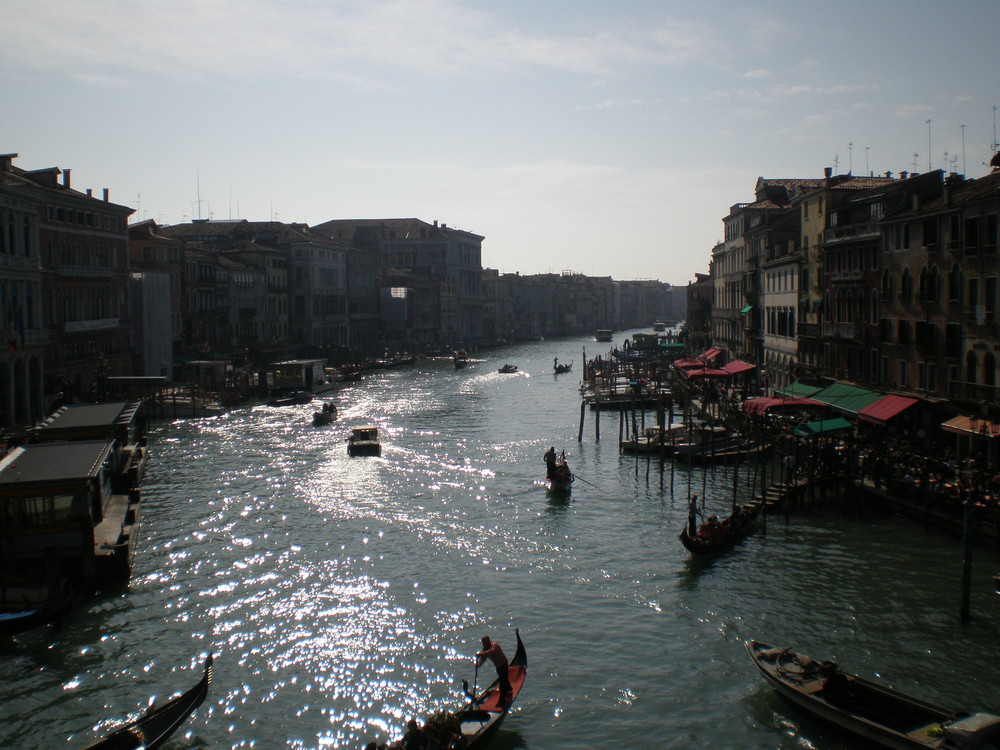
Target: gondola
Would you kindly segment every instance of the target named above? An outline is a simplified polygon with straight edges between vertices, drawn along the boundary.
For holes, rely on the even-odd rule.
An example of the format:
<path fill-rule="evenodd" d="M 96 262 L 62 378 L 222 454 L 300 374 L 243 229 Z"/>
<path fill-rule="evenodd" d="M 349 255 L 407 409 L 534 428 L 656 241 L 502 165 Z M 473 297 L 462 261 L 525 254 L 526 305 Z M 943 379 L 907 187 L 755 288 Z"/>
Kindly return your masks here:
<path fill-rule="evenodd" d="M 572 367 L 572 363 L 567 364 L 556 364 L 554 367 L 554 374 L 562 374 L 571 371 Z"/>
<path fill-rule="evenodd" d="M 75 589 L 64 579 L 53 591 L 48 587 L 35 587 L 40 592 L 45 592 L 31 604 L 17 606 L 9 602 L 0 601 L 0 637 L 11 636 L 50 624 L 58 625 L 71 608 L 74 600 Z"/>
<path fill-rule="evenodd" d="M 211 654 L 206 658 L 203 676 L 197 684 L 184 693 L 170 700 L 158 708 L 151 707 L 142 717 L 121 727 L 109 736 L 88 746 L 85 750 L 134 750 L 140 748 L 151 750 L 161 747 L 170 736 L 205 699 L 211 681 L 213 658 Z"/>
<path fill-rule="evenodd" d="M 950 750 L 966 750 L 995 748 L 1000 744 L 1000 716 L 982 713 L 972 714 L 950 710 L 901 693 L 853 674 L 844 673 L 833 661 L 817 662 L 802 654 L 750 640 L 745 645 L 751 659 L 764 678 L 783 699 L 814 717 L 832 724 L 886 748 L 905 750 L 925 748 L 946 748 Z"/>
<path fill-rule="evenodd" d="M 549 492 L 558 493 L 567 493 L 570 491 L 575 478 L 564 456 L 560 455 L 555 461 L 553 469 L 546 478 L 546 487 Z"/>
<path fill-rule="evenodd" d="M 679 536 L 685 547 L 694 554 L 715 554 L 727 550 L 749 535 L 755 529 L 764 507 L 763 503 L 756 501 L 749 504 L 735 508 L 732 514 L 725 519 L 719 521 L 713 516 L 700 525 L 696 533 L 692 536 L 689 528 L 691 524 L 686 525 Z"/>
<path fill-rule="evenodd" d="M 504 365 L 498 369 L 498 373 L 505 374 L 509 374 L 518 372 L 518 366 L 509 363 Z"/>
<path fill-rule="evenodd" d="M 453 715 L 458 721 L 464 745 L 460 742 L 453 746 L 467 749 L 473 748 L 483 748 L 496 733 L 517 697 L 525 681 L 527 669 L 527 658 L 525 649 L 517 628 L 515 632 L 517 644 L 515 655 L 509 663 L 508 677 L 511 687 L 511 695 L 506 704 L 500 704 L 499 679 L 495 680 L 478 695 L 471 695 L 469 702 Z"/>

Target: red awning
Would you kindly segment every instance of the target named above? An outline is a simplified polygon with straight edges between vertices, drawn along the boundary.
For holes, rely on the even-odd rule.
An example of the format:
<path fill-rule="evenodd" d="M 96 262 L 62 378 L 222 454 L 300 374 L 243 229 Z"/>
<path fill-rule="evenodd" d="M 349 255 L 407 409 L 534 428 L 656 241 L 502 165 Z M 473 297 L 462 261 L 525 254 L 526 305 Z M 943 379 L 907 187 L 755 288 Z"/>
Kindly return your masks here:
<path fill-rule="evenodd" d="M 678 359 L 673 362 L 673 367 L 677 369 L 696 368 L 701 368 L 705 366 L 705 364 L 702 360 L 686 358 L 687 359 Z"/>
<path fill-rule="evenodd" d="M 883 425 L 890 419 L 916 403 L 918 399 L 889 394 L 872 403 L 858 412 L 858 418 L 865 421 Z"/>
<path fill-rule="evenodd" d="M 702 378 L 723 378 L 730 377 L 731 373 L 721 369 L 703 367 L 699 368 L 685 369 L 680 371 L 687 379 Z"/>
<path fill-rule="evenodd" d="M 723 366 L 721 369 L 734 375 L 737 374 L 755 369 L 754 365 L 741 361 L 733 361 Z"/>
<path fill-rule="evenodd" d="M 745 413 L 762 415 L 767 411 L 771 409 L 819 407 L 827 406 L 821 402 L 812 399 L 801 397 L 758 397 L 745 400 L 743 404 L 743 409 Z"/>
<path fill-rule="evenodd" d="M 709 348 L 698 357 L 707 362 L 712 360 L 722 353 L 722 350 L 717 348 Z"/>

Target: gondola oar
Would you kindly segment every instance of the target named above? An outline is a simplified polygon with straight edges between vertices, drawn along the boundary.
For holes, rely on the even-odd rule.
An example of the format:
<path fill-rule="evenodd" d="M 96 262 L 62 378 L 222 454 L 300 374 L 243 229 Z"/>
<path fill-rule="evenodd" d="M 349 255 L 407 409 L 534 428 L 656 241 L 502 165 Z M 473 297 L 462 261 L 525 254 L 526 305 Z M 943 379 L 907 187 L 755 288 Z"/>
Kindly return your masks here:
<path fill-rule="evenodd" d="M 602 492 L 604 491 L 601 488 L 585 479 L 584 479 L 577 474 L 574 472 L 573 476 L 575 480 L 579 480 L 595 488 Z"/>

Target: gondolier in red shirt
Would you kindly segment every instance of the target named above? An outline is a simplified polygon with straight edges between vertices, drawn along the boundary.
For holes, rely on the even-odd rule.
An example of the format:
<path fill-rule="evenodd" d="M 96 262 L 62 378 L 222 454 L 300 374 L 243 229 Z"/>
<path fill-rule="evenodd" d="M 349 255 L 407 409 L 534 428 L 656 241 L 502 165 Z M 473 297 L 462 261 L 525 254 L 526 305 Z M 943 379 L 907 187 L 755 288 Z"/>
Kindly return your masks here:
<path fill-rule="evenodd" d="M 489 636 L 482 636 L 482 650 L 476 654 L 476 663 L 477 669 L 488 658 L 492 661 L 496 669 L 499 681 L 500 704 L 505 705 L 509 702 L 512 692 L 508 676 L 509 666 L 508 660 L 499 643 L 492 641 Z"/>

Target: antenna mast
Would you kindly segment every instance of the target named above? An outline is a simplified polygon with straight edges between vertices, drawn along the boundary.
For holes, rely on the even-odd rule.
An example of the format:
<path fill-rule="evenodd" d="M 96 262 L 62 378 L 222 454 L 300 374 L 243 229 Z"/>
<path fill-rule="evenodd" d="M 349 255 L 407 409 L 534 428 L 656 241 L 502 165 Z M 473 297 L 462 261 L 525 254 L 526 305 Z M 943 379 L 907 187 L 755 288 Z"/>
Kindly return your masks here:
<path fill-rule="evenodd" d="M 931 119 L 927 119 L 926 123 L 928 127 L 928 171 L 932 171 L 932 163 L 931 136 Z"/>

